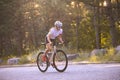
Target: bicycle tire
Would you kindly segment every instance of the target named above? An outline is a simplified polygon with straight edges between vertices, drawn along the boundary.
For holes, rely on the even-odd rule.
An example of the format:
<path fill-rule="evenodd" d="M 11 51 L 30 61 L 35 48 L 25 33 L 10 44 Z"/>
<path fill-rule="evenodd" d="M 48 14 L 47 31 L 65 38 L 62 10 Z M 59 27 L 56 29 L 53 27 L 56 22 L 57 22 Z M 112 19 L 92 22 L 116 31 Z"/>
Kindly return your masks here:
<path fill-rule="evenodd" d="M 66 55 L 64 51 L 60 50 L 57 50 L 53 57 L 53 64 L 55 68 L 58 72 L 64 72 L 66 69 L 68 65 L 68 60 Z"/>
<path fill-rule="evenodd" d="M 37 64 L 38 68 L 41 72 L 45 72 L 48 68 L 49 64 L 47 56 L 46 57 L 46 61 L 42 61 L 42 54 L 44 54 L 44 52 L 40 52 L 37 57 Z"/>

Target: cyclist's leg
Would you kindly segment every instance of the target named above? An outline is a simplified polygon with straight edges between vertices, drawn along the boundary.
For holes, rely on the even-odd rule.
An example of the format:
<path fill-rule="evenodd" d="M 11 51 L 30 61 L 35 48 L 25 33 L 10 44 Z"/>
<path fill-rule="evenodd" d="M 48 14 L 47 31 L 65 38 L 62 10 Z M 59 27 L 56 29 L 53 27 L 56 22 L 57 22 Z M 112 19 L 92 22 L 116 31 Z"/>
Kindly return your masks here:
<path fill-rule="evenodd" d="M 51 44 L 49 44 L 47 37 L 45 37 L 45 41 L 46 47 L 44 54 L 47 54 L 52 48 Z"/>
<path fill-rule="evenodd" d="M 52 47 L 51 44 L 47 43 L 46 46 L 46 48 L 44 54 L 47 54 L 50 50 L 51 52 Z"/>
<path fill-rule="evenodd" d="M 42 56 L 42 60 L 45 61 L 46 61 L 46 57 L 47 53 L 51 50 L 50 48 L 52 47 L 48 44 L 50 43 L 46 44 L 46 48 L 44 54 Z"/>

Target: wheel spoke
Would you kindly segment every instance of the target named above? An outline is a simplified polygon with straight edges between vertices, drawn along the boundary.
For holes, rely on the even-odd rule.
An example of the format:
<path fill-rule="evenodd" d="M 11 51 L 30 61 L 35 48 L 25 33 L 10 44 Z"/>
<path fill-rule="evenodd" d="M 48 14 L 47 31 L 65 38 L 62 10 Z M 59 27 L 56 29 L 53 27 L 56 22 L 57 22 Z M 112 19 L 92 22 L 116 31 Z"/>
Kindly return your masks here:
<path fill-rule="evenodd" d="M 48 66 L 48 61 L 46 60 L 48 60 L 47 56 L 45 60 L 43 57 L 43 52 L 40 52 L 37 57 L 37 65 L 39 69 L 41 72 L 45 72 L 47 70 Z"/>
<path fill-rule="evenodd" d="M 59 50 L 59 52 L 58 50 L 54 57 L 53 61 L 55 65 L 55 67 L 57 71 L 62 72 L 67 68 L 68 62 L 67 57 L 65 53 L 63 51 Z"/>

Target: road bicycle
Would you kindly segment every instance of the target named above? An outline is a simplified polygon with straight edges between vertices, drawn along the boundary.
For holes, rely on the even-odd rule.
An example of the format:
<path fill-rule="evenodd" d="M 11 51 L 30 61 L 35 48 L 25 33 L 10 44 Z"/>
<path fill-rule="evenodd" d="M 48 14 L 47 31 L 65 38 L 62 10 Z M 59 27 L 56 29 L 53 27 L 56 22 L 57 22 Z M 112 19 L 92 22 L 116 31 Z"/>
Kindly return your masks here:
<path fill-rule="evenodd" d="M 37 63 L 38 69 L 42 72 L 48 71 L 47 70 L 50 65 L 54 68 L 59 72 L 64 72 L 66 69 L 68 65 L 68 61 L 66 53 L 62 50 L 61 49 L 57 49 L 57 48 L 56 44 L 55 47 L 54 45 L 52 49 L 54 50 L 44 55 L 44 50 L 43 52 L 39 52 L 39 53 L 37 57 Z M 41 44 L 45 46 L 45 43 L 43 43 Z"/>

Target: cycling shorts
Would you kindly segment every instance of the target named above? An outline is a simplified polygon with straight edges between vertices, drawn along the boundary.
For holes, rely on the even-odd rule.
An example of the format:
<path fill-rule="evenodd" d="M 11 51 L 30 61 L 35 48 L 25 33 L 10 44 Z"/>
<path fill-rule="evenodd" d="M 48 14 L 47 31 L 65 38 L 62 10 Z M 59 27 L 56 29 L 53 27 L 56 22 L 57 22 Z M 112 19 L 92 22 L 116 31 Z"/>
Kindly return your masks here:
<path fill-rule="evenodd" d="M 56 46 L 56 40 L 54 39 L 50 39 L 54 47 L 55 44 Z M 49 43 L 48 39 L 47 38 L 46 36 L 45 38 L 45 44 Z"/>

